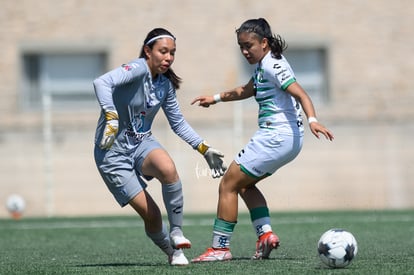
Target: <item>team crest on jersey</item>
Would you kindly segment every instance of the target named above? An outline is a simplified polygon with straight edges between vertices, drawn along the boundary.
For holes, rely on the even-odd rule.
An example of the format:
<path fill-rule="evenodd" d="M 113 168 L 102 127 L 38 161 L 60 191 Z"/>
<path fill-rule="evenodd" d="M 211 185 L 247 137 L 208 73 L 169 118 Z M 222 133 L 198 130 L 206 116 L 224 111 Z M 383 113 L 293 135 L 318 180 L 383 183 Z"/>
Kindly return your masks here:
<path fill-rule="evenodd" d="M 256 70 L 256 74 L 255 78 L 258 83 L 263 83 L 264 81 L 264 70 L 263 68 L 259 68 Z"/>

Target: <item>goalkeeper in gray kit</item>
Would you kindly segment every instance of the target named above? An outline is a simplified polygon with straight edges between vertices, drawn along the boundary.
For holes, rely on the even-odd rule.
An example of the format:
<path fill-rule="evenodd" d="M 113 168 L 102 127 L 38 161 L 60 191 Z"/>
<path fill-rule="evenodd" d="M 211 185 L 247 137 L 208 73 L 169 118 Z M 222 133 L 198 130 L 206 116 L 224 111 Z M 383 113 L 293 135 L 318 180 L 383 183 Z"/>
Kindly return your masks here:
<path fill-rule="evenodd" d="M 94 157 L 99 172 L 107 186 L 121 207 L 129 205 L 140 215 L 145 224 L 145 230 L 148 237 L 167 254 L 169 263 L 173 265 L 187 265 L 188 261 L 184 254 L 182 248 L 191 248 L 191 243 L 183 234 L 182 228 L 183 218 L 183 199 L 182 184 L 174 163 L 170 156 L 151 133 L 151 127 L 155 116 L 161 108 L 166 116 L 171 128 L 178 136 L 203 155 L 210 167 L 213 178 L 221 177 L 226 169 L 223 160 L 223 154 L 207 145 L 186 121 L 181 113 L 176 96 L 176 90 L 180 87 L 181 80 L 171 68 L 175 56 L 176 48 L 175 38 L 168 30 L 157 28 L 149 32 L 142 46 L 140 57 L 110 71 L 94 80 L 95 92 L 102 111 L 98 121 L 95 137 Z M 163 199 L 168 216 L 169 230 L 163 223 L 160 210 L 158 206 L 146 189 L 146 182 L 154 178 L 161 182 Z"/>

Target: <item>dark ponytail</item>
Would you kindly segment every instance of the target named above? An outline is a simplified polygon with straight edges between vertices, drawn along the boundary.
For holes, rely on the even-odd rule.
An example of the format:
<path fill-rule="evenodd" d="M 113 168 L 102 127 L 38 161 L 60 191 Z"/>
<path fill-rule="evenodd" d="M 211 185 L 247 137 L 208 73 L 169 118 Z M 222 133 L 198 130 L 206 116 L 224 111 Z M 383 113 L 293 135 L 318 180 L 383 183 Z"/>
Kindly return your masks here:
<path fill-rule="evenodd" d="M 252 33 L 256 34 L 260 40 L 266 37 L 273 57 L 281 60 L 283 51 L 287 49 L 287 45 L 283 38 L 279 35 L 274 35 L 271 30 L 271 28 L 267 21 L 263 18 L 256 19 L 251 19 L 244 22 L 236 31 L 237 34 L 245 32 Z"/>
<path fill-rule="evenodd" d="M 165 29 L 161 28 L 155 28 L 147 34 L 147 36 L 144 40 L 140 55 L 141 56 L 138 57 L 147 59 L 147 57 L 144 50 L 144 47 L 147 46 L 151 49 L 152 49 L 156 41 L 157 40 L 151 41 L 149 44 L 148 41 L 157 36 L 164 35 L 172 36 L 171 37 L 175 39 L 175 38 L 170 32 Z M 168 78 L 170 80 L 173 85 L 175 89 L 179 89 L 179 87 L 182 81 L 182 79 L 178 76 L 175 73 L 170 67 L 164 74 L 164 76 Z"/>

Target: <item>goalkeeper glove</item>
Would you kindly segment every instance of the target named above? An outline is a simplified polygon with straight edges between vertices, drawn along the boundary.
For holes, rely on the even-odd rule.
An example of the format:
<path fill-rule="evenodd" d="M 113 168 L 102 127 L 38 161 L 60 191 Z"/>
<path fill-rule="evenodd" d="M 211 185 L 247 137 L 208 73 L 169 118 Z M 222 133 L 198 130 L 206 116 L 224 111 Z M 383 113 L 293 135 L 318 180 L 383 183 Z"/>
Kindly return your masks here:
<path fill-rule="evenodd" d="M 224 157 L 223 153 L 217 150 L 212 148 L 208 145 L 203 142 L 198 145 L 197 150 L 197 151 L 203 155 L 207 162 L 211 171 L 212 177 L 214 178 L 218 178 L 223 175 L 227 168 L 224 163 L 222 158 Z"/>
<path fill-rule="evenodd" d="M 105 113 L 106 124 L 100 145 L 101 150 L 102 149 L 110 149 L 112 145 L 114 142 L 116 135 L 118 131 L 118 115 L 116 111 L 109 111 Z"/>

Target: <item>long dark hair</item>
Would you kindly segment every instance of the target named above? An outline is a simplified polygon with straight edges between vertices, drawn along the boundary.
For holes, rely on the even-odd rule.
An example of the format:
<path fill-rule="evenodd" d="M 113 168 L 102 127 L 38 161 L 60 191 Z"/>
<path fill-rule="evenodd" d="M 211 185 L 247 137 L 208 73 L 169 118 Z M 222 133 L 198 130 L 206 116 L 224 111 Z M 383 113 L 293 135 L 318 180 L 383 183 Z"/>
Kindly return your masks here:
<path fill-rule="evenodd" d="M 157 39 L 148 43 L 151 39 L 157 36 L 163 35 L 167 35 L 172 37 L 175 41 L 175 36 L 172 35 L 168 30 L 161 28 L 155 28 L 149 32 L 144 40 L 140 55 L 141 56 L 138 57 L 147 59 L 148 58 L 145 53 L 144 51 L 144 47 L 147 46 L 151 49 L 152 49 Z M 170 67 L 164 74 L 172 83 L 175 89 L 179 89 L 179 87 L 182 81 L 182 79 L 178 76 L 175 73 Z"/>
<path fill-rule="evenodd" d="M 272 54 L 276 59 L 281 59 L 283 51 L 287 49 L 287 45 L 283 38 L 279 35 L 272 34 L 271 28 L 267 21 L 263 18 L 256 19 L 251 19 L 244 22 L 236 31 L 237 34 L 245 32 L 252 33 L 256 34 L 261 41 L 264 38 L 266 38 L 271 49 Z"/>

